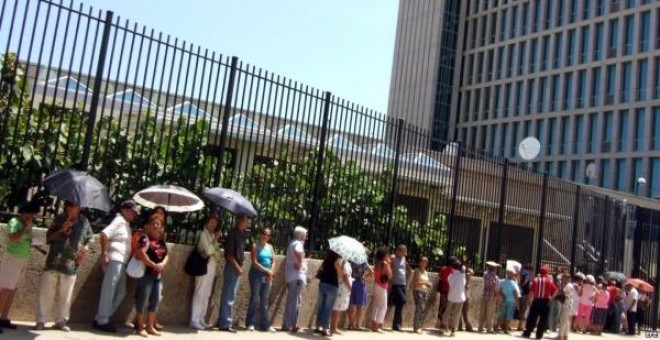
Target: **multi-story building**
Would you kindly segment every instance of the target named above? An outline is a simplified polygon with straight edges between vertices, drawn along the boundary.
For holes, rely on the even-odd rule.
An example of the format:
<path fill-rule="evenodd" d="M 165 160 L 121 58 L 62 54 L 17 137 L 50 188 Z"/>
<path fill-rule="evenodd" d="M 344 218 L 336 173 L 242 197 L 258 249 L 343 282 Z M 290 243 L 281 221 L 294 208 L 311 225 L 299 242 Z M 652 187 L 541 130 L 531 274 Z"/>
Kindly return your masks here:
<path fill-rule="evenodd" d="M 453 1 L 401 0 L 388 113 L 432 130 L 433 135 L 443 139 L 457 139 L 470 146 L 519 163 L 517 149 L 520 141 L 531 135 L 541 142 L 541 155 L 530 164 L 536 169 L 565 179 L 652 197 L 660 196 L 660 1 L 642 0 L 481 0 L 461 1 L 454 61 L 446 63 L 448 48 L 453 42 L 441 35 L 438 42 L 436 34 L 452 29 L 448 22 L 434 19 L 454 12 Z M 441 77 L 447 64 L 452 68 L 452 88 L 449 97 L 441 90 L 448 80 Z M 593 162 L 596 175 L 587 179 L 585 168 Z M 637 184 L 641 176 L 647 184 Z M 426 66 L 431 74 L 423 74 Z M 437 130 L 444 123 L 444 130 Z"/>

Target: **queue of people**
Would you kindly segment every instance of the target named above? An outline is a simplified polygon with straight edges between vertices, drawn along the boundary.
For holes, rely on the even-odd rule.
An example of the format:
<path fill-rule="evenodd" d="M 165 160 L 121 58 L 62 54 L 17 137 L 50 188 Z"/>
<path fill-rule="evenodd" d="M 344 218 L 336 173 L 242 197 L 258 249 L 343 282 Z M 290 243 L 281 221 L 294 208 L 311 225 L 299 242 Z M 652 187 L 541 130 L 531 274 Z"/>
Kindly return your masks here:
<path fill-rule="evenodd" d="M 408 260 L 406 245 L 399 245 L 392 255 L 386 246 L 375 250 L 375 265 L 351 263 L 329 249 L 316 275 L 319 282 L 315 333 L 327 336 L 343 333 L 338 321 L 347 312 L 348 330 L 362 330 L 365 310 L 369 303 L 366 279 L 373 276 L 373 309 L 368 321 L 369 330 L 381 333 L 389 304 L 395 308 L 391 330 L 401 331 L 403 326 L 403 309 L 406 303 L 408 276 L 412 273 L 411 287 L 415 308 L 413 330 L 421 333 L 428 312 L 429 300 L 436 293 L 439 299 L 438 330 L 453 337 L 457 331 L 496 333 L 510 333 L 516 329 L 529 339 L 533 333 L 538 340 L 549 330 L 558 332 L 559 339 L 566 339 L 571 331 L 598 334 L 605 331 L 635 335 L 650 299 L 631 285 L 580 274 L 571 275 L 560 267 L 551 275 L 549 267 L 542 266 L 535 277 L 530 265 L 505 269 L 506 279 L 499 279 L 500 265 L 494 262 L 486 262 L 479 312 L 478 328 L 474 329 L 468 318 L 470 306 L 468 295 L 470 280 L 474 273 L 469 264 L 451 256 L 440 270 L 437 283 L 431 282 L 427 268 L 429 258 L 421 257 L 414 271 Z M 169 259 L 165 238 L 166 210 L 159 207 L 153 210 L 142 228 L 132 232 L 130 224 L 138 214 L 136 202 L 130 200 L 122 203 L 116 218 L 100 232 L 101 263 L 104 273 L 98 308 L 93 324 L 96 329 L 107 332 L 118 331 L 110 320 L 126 296 L 126 274 L 136 279 L 134 328 L 136 334 L 144 337 L 159 335 L 163 328 L 156 317 L 162 297 L 162 276 Z M 221 331 L 236 332 L 233 306 L 241 277 L 248 276 L 251 294 L 245 322 L 246 330 L 276 331 L 270 322 L 267 304 L 276 270 L 274 247 L 269 242 L 272 232 L 268 227 L 260 230 L 256 241 L 250 248 L 251 265 L 247 275 L 243 272 L 245 232 L 252 222 L 249 217 L 239 215 L 224 241 L 223 287 L 217 322 L 211 323 L 205 319 L 217 269 L 221 261 L 219 216 L 212 214 L 207 217 L 194 249 L 205 262 L 205 273 L 196 277 L 189 326 L 200 331 L 216 327 Z M 38 301 L 35 330 L 45 329 L 54 300 L 58 300 L 53 328 L 67 332 L 74 285 L 78 269 L 86 256 L 93 236 L 89 222 L 77 204 L 66 203 L 63 213 L 56 217 L 45 238 L 49 246 Z M 15 290 L 24 273 L 32 245 L 32 224 L 39 207 L 27 204 L 19 210 L 20 215 L 8 222 L 8 239 L 0 268 L 0 328 L 15 328 L 8 317 Z M 308 230 L 299 226 L 294 229 L 283 264 L 287 294 L 281 331 L 299 332 L 298 321 L 302 292 L 309 280 L 304 248 Z"/>

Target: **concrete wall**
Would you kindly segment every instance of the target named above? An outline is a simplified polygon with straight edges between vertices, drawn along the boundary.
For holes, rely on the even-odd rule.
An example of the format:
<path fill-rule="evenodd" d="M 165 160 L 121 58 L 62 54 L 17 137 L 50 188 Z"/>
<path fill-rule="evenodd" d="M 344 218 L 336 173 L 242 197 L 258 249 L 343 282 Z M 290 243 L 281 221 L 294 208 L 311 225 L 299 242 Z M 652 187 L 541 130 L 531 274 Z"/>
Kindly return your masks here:
<path fill-rule="evenodd" d="M 183 267 L 192 246 L 173 244 L 168 244 L 171 258 L 164 273 L 164 296 L 159 311 L 159 320 L 166 324 L 187 324 L 189 320 L 194 283 L 194 279 L 183 272 Z M 91 323 L 96 313 L 103 275 L 98 262 L 100 248 L 96 237 L 90 254 L 79 270 L 74 292 L 71 314 L 71 321 Z M 40 288 L 40 279 L 46 256 L 33 250 L 24 281 L 18 288 L 10 314 L 11 319 L 29 321 L 34 320 Z M 308 259 L 310 284 L 303 291 L 303 301 L 300 312 L 299 327 L 313 327 L 316 315 L 316 299 L 319 282 L 314 277 L 321 261 Z M 284 258 L 277 255 L 278 273 L 275 278 L 270 299 L 269 308 L 274 327 L 280 327 L 286 299 L 286 291 L 284 283 L 284 267 L 280 265 Z M 235 320 L 238 326 L 243 327 L 249 299 L 249 286 L 246 275 L 242 280 L 236 302 Z M 134 302 L 135 280 L 128 278 L 128 295 L 116 314 L 113 321 L 120 323 L 132 320 Z M 220 276 L 225 263 L 221 260 L 209 308 L 209 315 L 212 321 L 217 319 L 222 283 Z M 412 327 L 414 308 L 412 292 L 408 289 L 408 301 L 404 313 L 404 327 Z M 429 301 L 429 310 L 426 321 L 426 327 L 434 327 L 437 314 L 437 300 L 434 295 Z M 483 283 L 482 278 L 474 277 L 470 286 L 470 292 L 473 297 L 482 291 Z M 475 324 L 480 298 L 472 298 L 471 318 Z M 3 225 L 0 229 L 0 259 L 3 253 L 6 240 L 6 231 Z M 35 239 L 45 240 L 45 229 L 35 229 Z M 392 309 L 389 310 L 385 326 L 391 325 Z M 369 308 L 365 320 L 369 320 L 372 314 Z M 369 296 L 372 297 L 371 288 L 373 283 L 369 282 Z M 243 266 L 248 270 L 250 260 Z M 437 276 L 433 273 L 431 279 L 436 280 Z"/>

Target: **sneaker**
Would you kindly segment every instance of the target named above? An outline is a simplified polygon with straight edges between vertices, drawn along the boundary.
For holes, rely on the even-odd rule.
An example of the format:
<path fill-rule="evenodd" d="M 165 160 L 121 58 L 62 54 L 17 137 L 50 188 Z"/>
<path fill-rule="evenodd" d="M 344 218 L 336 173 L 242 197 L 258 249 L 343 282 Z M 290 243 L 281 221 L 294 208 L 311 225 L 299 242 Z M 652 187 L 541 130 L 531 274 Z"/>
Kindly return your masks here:
<path fill-rule="evenodd" d="M 207 328 L 205 327 L 199 323 L 191 322 L 189 325 L 191 328 L 199 330 L 204 330 Z"/>
<path fill-rule="evenodd" d="M 45 324 L 42 322 L 37 322 L 34 328 L 34 330 L 39 331 L 44 330 L 45 328 Z"/>
<path fill-rule="evenodd" d="M 67 323 L 63 322 L 58 322 L 53 325 L 53 328 L 58 330 L 66 332 L 70 332 L 70 327 L 65 324 Z"/>
<path fill-rule="evenodd" d="M 252 326 L 249 326 L 248 325 L 247 330 L 252 332 L 253 331 L 255 330 L 255 327 L 251 325 Z"/>
<path fill-rule="evenodd" d="M 12 324 L 10 319 L 0 319 L 0 328 L 12 329 L 13 330 L 17 329 L 17 326 Z"/>
<path fill-rule="evenodd" d="M 270 327 L 264 331 L 267 331 L 265 332 L 275 333 L 276 331 L 276 329 L 275 328 L 271 326 L 272 327 Z"/>
<path fill-rule="evenodd" d="M 201 320 L 200 319 L 199 324 L 202 326 L 206 329 L 214 328 L 213 327 L 212 325 L 207 323 L 203 320 Z"/>

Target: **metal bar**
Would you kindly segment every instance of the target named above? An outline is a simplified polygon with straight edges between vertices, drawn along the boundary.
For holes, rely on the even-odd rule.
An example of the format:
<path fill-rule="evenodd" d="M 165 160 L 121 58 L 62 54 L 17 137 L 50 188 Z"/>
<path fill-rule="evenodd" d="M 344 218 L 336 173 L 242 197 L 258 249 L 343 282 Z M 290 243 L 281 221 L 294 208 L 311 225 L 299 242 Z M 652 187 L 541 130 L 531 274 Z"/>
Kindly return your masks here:
<path fill-rule="evenodd" d="M 328 130 L 330 108 L 332 96 L 331 92 L 325 92 L 325 94 L 321 132 L 319 140 L 318 152 L 316 166 L 316 171 L 313 196 L 311 221 L 308 232 L 310 242 L 308 242 L 310 252 L 316 250 L 316 240 L 315 238 L 318 233 L 318 224 L 320 216 L 320 197 L 323 178 L 323 167 L 326 145 L 326 141 Z"/>
<path fill-rule="evenodd" d="M 496 239 L 496 254 L 498 262 L 502 262 L 500 258 L 501 243 L 502 237 L 502 233 L 504 229 L 505 222 L 506 204 L 507 188 L 508 172 L 509 162 L 508 158 L 505 157 L 503 165 L 501 182 L 500 187 L 500 196 L 498 214 L 498 227 Z"/>
<path fill-rule="evenodd" d="M 396 129 L 395 150 L 395 157 L 393 170 L 392 177 L 392 185 L 391 189 L 389 206 L 388 219 L 388 230 L 385 241 L 385 244 L 390 244 L 394 227 L 394 212 L 396 208 L 396 203 L 398 187 L 399 167 L 401 151 L 401 147 L 402 137 L 405 120 L 400 118 L 397 121 Z"/>
<path fill-rule="evenodd" d="M 601 275 L 605 272 L 606 268 L 606 264 L 607 250 L 609 243 L 609 236 L 608 238 L 609 231 L 610 203 L 610 199 L 606 195 L 604 206 L 604 218 L 602 234 L 602 239 L 599 269 L 600 269 L 599 275 Z"/>
<path fill-rule="evenodd" d="M 574 275 L 576 268 L 575 263 L 576 259 L 576 255 L 577 237 L 579 225 L 580 209 L 581 186 L 578 185 L 576 188 L 574 204 L 573 221 L 572 229 L 571 248 L 570 269 L 570 273 Z"/>
<path fill-rule="evenodd" d="M 87 171 L 89 164 L 89 158 L 91 149 L 91 145 L 98 107 L 100 93 L 105 62 L 107 51 L 112 20 L 114 12 L 110 11 L 107 11 L 104 23 L 104 27 L 99 54 L 99 58 L 95 77 L 90 109 L 83 147 L 83 153 L 80 166 L 81 166 L 81 170 Z"/>
<path fill-rule="evenodd" d="M 215 186 L 219 186 L 221 184 L 223 167 L 224 165 L 224 155 L 227 139 L 228 127 L 231 110 L 231 104 L 233 100 L 234 90 L 238 62 L 239 58 L 233 55 L 231 62 L 228 86 L 224 106 L 220 139 L 219 143 L 220 157 L 215 176 Z"/>
<path fill-rule="evenodd" d="M 453 233 L 455 220 L 458 191 L 459 186 L 458 185 L 460 179 L 460 175 L 462 156 L 461 141 L 455 141 L 456 145 L 456 154 L 454 162 L 454 173 L 452 187 L 452 197 L 450 205 L 450 214 L 448 224 L 448 237 L 446 245 L 445 257 L 452 256 L 453 238 Z"/>
<path fill-rule="evenodd" d="M 539 219 L 538 233 L 536 255 L 536 262 L 535 266 L 537 274 L 541 266 L 543 251 L 543 245 L 545 221 L 546 210 L 548 189 L 548 184 L 549 176 L 546 172 L 543 175 L 543 182 L 542 191 L 540 212 Z"/>

